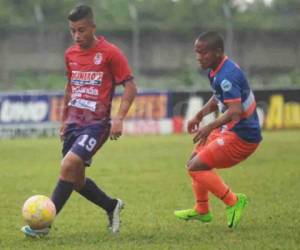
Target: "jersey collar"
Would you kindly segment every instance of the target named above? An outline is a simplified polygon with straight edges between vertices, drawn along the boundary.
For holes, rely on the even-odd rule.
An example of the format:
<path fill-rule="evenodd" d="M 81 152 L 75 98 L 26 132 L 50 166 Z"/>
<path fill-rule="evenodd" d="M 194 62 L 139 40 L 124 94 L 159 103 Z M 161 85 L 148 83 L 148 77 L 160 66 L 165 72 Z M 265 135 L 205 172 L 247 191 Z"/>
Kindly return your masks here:
<path fill-rule="evenodd" d="M 101 45 L 105 40 L 106 39 L 102 36 L 98 36 L 96 41 L 90 48 L 86 50 L 82 50 L 79 45 L 76 45 L 78 49 L 79 50 L 85 52 L 90 52 L 98 48 L 100 44 Z"/>
<path fill-rule="evenodd" d="M 222 60 L 215 70 L 211 70 L 210 73 L 210 77 L 214 77 L 220 70 L 224 64 L 225 62 L 228 58 L 227 56 L 224 56 Z"/>

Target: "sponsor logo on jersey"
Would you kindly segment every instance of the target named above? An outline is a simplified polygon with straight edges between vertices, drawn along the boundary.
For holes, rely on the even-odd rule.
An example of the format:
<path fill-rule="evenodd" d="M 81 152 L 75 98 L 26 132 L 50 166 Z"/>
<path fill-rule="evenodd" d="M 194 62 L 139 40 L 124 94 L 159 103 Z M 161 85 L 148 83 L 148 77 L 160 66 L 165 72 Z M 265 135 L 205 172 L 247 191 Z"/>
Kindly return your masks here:
<path fill-rule="evenodd" d="M 104 72 L 88 72 L 76 71 L 72 71 L 71 78 L 71 84 L 80 85 L 99 85 L 102 83 L 103 73 Z"/>
<path fill-rule="evenodd" d="M 77 96 L 75 97 L 80 97 L 85 94 L 92 96 L 98 96 L 99 94 L 99 90 L 96 88 L 92 86 L 88 87 L 80 86 L 73 86 L 71 87 L 72 91 L 72 97 L 75 96 L 73 97 Z"/>
<path fill-rule="evenodd" d="M 98 52 L 98 53 L 95 54 L 94 60 L 94 64 L 97 65 L 101 64 L 102 60 L 102 54 Z"/>
<path fill-rule="evenodd" d="M 69 103 L 68 105 L 71 106 L 82 109 L 85 109 L 95 112 L 96 108 L 96 103 L 95 101 L 91 101 L 83 99 L 72 99 Z"/>
<path fill-rule="evenodd" d="M 229 81 L 225 79 L 221 82 L 221 87 L 224 92 L 226 92 L 230 91 L 232 87 L 232 83 Z"/>

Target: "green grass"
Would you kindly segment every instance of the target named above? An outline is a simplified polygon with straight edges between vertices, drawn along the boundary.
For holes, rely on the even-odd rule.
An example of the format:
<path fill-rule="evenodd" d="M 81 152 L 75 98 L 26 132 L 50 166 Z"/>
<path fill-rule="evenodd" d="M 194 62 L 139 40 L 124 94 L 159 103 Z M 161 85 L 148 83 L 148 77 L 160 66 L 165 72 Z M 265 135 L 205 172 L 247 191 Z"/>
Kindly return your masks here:
<path fill-rule="evenodd" d="M 74 193 L 62 212 L 56 220 L 51 233 L 48 237 L 40 240 L 26 239 L 19 230 L 22 225 L 21 208 L 24 201 L 30 196 L 36 194 L 50 195 L 55 184 L 59 172 L 60 154 L 60 143 L 56 138 L 2 140 L 0 144 L 0 165 L 1 171 L 0 194 L 0 249 L 151 249 L 300 249 L 300 231 L 299 200 L 300 180 L 299 159 L 300 131 L 264 132 L 264 141 L 256 153 L 246 161 L 238 166 L 227 170 L 219 171 L 234 191 L 246 193 L 251 200 L 240 226 L 234 231 L 227 229 L 224 205 L 218 200 L 212 197 L 211 204 L 214 220 L 210 225 L 204 225 L 197 221 L 183 222 L 176 219 L 173 215 L 174 209 L 189 208 L 193 206 L 193 196 L 190 185 L 190 181 L 185 171 L 185 162 L 192 148 L 191 139 L 188 135 L 132 137 L 123 137 L 119 142 L 109 141 L 94 159 L 94 164 L 87 172 L 105 191 L 113 196 L 120 197 L 126 202 L 126 207 L 122 214 L 122 231 L 118 237 L 111 236 L 106 230 L 107 221 L 104 212 Z"/>

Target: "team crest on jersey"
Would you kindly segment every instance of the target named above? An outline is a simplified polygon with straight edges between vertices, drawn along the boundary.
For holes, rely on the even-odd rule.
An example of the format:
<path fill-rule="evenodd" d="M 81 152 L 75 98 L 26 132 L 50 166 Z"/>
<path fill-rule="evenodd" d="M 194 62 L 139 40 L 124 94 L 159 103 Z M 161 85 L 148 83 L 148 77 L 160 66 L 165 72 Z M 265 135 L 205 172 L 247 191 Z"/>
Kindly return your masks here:
<path fill-rule="evenodd" d="M 218 145 L 223 146 L 225 144 L 224 139 L 220 138 L 218 138 L 217 141 Z"/>
<path fill-rule="evenodd" d="M 76 62 L 71 62 L 73 61 L 69 62 L 69 65 L 72 66 L 78 66 L 78 63 Z"/>
<path fill-rule="evenodd" d="M 98 53 L 95 54 L 94 59 L 94 64 L 97 65 L 101 64 L 102 60 L 102 54 L 98 52 Z"/>
<path fill-rule="evenodd" d="M 224 79 L 221 83 L 221 87 L 224 92 L 226 92 L 230 91 L 232 87 L 232 83 L 229 81 L 225 79 L 225 81 Z"/>

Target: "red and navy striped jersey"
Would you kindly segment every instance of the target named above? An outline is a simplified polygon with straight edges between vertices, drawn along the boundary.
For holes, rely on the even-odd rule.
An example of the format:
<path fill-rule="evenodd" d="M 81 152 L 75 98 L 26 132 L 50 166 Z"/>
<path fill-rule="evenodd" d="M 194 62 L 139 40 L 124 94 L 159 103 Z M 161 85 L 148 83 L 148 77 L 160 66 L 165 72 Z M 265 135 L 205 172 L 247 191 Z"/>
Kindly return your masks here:
<path fill-rule="evenodd" d="M 243 112 L 241 117 L 239 121 L 233 121 L 227 124 L 222 127 L 223 130 L 230 130 L 234 132 L 241 138 L 249 142 L 253 143 L 257 143 L 262 140 L 261 131 L 259 123 L 258 116 L 256 110 L 256 103 L 254 95 L 242 70 L 231 60 L 225 57 L 215 71 L 210 70 L 208 75 L 214 95 L 218 103 L 219 111 L 223 113 L 227 110 L 226 103 L 235 102 L 239 102 L 242 104 Z"/>

